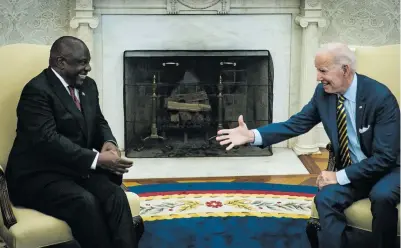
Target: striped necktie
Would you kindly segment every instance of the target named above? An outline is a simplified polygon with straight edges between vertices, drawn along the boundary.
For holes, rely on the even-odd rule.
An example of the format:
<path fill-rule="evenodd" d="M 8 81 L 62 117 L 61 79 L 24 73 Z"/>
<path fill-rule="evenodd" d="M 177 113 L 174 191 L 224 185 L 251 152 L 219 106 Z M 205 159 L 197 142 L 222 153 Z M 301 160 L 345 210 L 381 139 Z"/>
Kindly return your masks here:
<path fill-rule="evenodd" d="M 344 105 L 345 97 L 341 94 L 338 99 L 337 106 L 337 118 L 338 136 L 340 147 L 340 165 L 343 169 L 344 168 L 351 164 L 350 154 L 349 151 L 348 144 L 347 125 L 346 114 Z"/>
<path fill-rule="evenodd" d="M 70 86 L 68 86 L 69 91 L 72 98 L 77 108 L 81 111 L 81 106 L 79 101 L 75 94 L 75 90 L 74 87 Z"/>

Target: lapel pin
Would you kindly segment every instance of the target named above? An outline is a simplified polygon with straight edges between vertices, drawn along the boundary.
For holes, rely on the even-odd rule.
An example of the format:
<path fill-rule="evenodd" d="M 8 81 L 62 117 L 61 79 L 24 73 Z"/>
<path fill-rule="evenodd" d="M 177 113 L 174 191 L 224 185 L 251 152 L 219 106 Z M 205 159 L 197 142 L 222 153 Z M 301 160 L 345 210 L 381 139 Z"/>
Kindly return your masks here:
<path fill-rule="evenodd" d="M 362 109 L 362 106 L 359 106 L 359 109 Z"/>
<path fill-rule="evenodd" d="M 86 93 L 82 92 L 82 95 L 85 96 L 85 94 Z"/>

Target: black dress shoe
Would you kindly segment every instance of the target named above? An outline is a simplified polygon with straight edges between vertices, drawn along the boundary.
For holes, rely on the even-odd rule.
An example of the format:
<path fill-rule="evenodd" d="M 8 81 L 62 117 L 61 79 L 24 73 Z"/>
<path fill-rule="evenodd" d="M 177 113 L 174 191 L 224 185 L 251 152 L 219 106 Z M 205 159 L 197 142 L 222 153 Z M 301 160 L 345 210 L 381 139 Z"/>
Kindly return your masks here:
<path fill-rule="evenodd" d="M 144 223 L 142 217 L 138 215 L 133 217 L 133 222 L 136 233 L 137 241 L 139 242 L 144 232 Z"/>

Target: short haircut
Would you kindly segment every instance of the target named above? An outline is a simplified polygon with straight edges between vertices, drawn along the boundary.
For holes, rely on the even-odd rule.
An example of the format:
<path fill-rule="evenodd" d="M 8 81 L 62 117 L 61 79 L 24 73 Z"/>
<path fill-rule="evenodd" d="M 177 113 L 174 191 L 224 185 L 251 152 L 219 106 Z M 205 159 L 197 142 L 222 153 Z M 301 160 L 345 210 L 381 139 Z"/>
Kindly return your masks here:
<path fill-rule="evenodd" d="M 349 65 L 352 72 L 356 72 L 356 58 L 355 54 L 346 44 L 340 43 L 326 43 L 328 44 L 324 44 L 320 49 L 319 48 L 317 53 L 327 52 L 333 55 L 334 59 L 334 63 L 338 65 Z"/>
<path fill-rule="evenodd" d="M 55 61 L 58 56 L 68 56 L 72 51 L 77 44 L 80 44 L 85 45 L 83 41 L 75 37 L 71 36 L 63 36 L 59 38 L 52 44 L 50 51 L 50 55 L 49 62 L 52 65 Z"/>

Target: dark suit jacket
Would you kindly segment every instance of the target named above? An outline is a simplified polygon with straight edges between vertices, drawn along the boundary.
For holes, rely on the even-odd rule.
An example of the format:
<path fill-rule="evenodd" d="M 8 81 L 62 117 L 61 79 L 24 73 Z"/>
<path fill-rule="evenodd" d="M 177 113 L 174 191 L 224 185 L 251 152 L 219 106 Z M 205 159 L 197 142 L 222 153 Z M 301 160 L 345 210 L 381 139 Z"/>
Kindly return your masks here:
<path fill-rule="evenodd" d="M 389 172 L 394 167 L 399 166 L 400 162 L 399 158 L 400 152 L 400 109 L 395 97 L 386 86 L 364 75 L 357 74 L 356 119 L 356 126 L 359 140 L 363 153 L 368 157 L 360 162 L 347 167 L 345 170 L 348 177 L 352 183 L 362 182 L 366 180 L 374 180 Z M 336 118 L 336 112 L 337 98 L 336 94 L 329 94 L 324 91 L 323 87 L 320 83 L 316 88 L 312 98 L 308 104 L 298 113 L 294 115 L 288 120 L 284 122 L 271 124 L 257 129 L 262 137 L 264 147 L 268 146 L 299 135 L 306 133 L 321 121 L 331 142 L 338 162 L 339 150 L 339 145 Z M 361 134 L 358 130 L 363 127 L 367 127 L 371 125 L 367 131 Z"/>
<path fill-rule="evenodd" d="M 70 94 L 50 68 L 47 68 L 23 87 L 17 110 L 18 121 L 15 140 L 9 156 L 6 172 L 6 178 L 11 192 L 15 189 L 21 188 L 38 189 L 55 180 L 84 178 L 94 171 L 90 168 L 95 158 L 96 154 L 92 149 L 100 150 L 105 141 L 109 140 L 116 141 L 107 122 L 102 115 L 99 105 L 98 92 L 96 84 L 93 79 L 87 77 L 80 90 L 81 113 L 76 107 Z"/>

